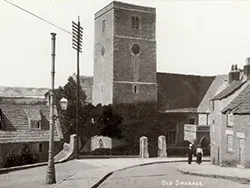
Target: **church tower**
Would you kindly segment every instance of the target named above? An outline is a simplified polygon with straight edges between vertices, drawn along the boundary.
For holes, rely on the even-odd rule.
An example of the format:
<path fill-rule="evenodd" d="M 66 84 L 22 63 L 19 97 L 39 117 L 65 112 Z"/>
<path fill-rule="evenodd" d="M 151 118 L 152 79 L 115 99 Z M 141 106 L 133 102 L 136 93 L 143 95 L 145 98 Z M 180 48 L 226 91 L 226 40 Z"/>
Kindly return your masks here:
<path fill-rule="evenodd" d="M 94 64 L 93 105 L 100 103 L 104 105 L 111 104 L 147 102 L 156 104 L 157 100 L 156 66 L 156 41 L 155 37 L 156 23 L 156 17 L 155 8 L 140 6 L 114 1 L 99 11 L 95 15 Z"/>

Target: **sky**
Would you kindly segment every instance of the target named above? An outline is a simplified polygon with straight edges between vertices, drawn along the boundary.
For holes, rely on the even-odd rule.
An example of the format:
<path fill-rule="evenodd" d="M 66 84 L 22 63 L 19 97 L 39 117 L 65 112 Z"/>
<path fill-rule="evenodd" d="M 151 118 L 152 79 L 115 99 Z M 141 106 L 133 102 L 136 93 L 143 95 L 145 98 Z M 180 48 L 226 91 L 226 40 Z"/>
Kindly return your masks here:
<path fill-rule="evenodd" d="M 162 72 L 211 76 L 228 73 L 232 64 L 237 64 L 240 69 L 245 65 L 247 57 L 250 57 L 250 1 L 246 0 L 155 0 L 120 0 L 120 1 L 139 5 L 150 6 L 156 8 L 156 29 L 157 51 L 157 72 Z M 1 25 L 0 34 L 0 86 L 23 87 L 51 87 L 51 31 L 56 33 L 56 63 L 55 83 L 56 87 L 60 85 L 65 85 L 69 76 L 76 72 L 76 52 L 72 47 L 72 38 L 70 34 L 47 23 L 1 0 L 0 3 L 0 21 Z M 8 0 L 54 24 L 70 32 L 71 32 L 72 20 L 76 22 L 79 15 L 83 30 L 83 52 L 80 56 L 80 75 L 93 76 L 94 22 L 94 14 L 112 1 L 106 0 Z"/>

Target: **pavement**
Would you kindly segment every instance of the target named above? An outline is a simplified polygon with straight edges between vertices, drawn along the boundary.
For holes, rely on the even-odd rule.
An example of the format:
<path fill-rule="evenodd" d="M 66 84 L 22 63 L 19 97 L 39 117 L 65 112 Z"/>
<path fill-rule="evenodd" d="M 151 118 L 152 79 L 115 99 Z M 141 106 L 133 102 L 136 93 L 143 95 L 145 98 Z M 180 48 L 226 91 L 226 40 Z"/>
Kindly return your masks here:
<path fill-rule="evenodd" d="M 210 157 L 203 157 L 203 163 L 200 165 L 193 163 L 190 165 L 187 164 L 187 158 L 179 157 L 168 157 L 166 158 L 121 158 L 99 159 L 84 159 L 69 161 L 65 163 L 56 165 L 59 177 L 57 183 L 52 185 L 41 186 L 41 187 L 52 188 L 92 188 L 96 188 L 101 184 L 110 176 L 116 172 L 122 171 L 126 169 L 131 169 L 135 167 L 139 167 L 152 164 L 167 163 L 176 163 L 176 169 L 180 172 L 185 174 L 201 176 L 213 178 L 219 178 L 239 181 L 250 182 L 250 169 L 246 169 L 215 166 L 209 163 Z M 19 174 L 18 171 L 0 175 L 0 180 L 6 178 L 10 178 L 7 180 L 11 180 L 11 177 L 15 177 L 15 173 L 20 176 L 20 173 L 25 174 L 21 169 Z M 43 172 L 45 167 L 38 167 L 28 170 L 27 168 L 25 171 L 28 175 L 38 173 L 39 171 Z M 27 186 L 29 181 L 27 178 Z M 35 176 L 36 178 L 39 176 Z"/>
<path fill-rule="evenodd" d="M 219 178 L 231 180 L 247 182 L 250 183 L 250 169 L 246 169 L 233 167 L 222 167 L 213 165 L 209 162 L 206 162 L 199 165 L 197 163 L 193 163 L 190 165 L 185 163 L 178 166 L 177 165 L 177 170 L 185 174 L 200 176 L 207 177 Z"/>
<path fill-rule="evenodd" d="M 130 158 L 96 159 L 87 159 L 75 160 L 78 162 L 98 167 L 93 169 L 88 170 L 81 172 L 77 172 L 77 173 L 62 180 L 56 184 L 55 184 L 50 187 L 57 188 L 84 188 L 94 188 L 98 187 L 101 183 L 115 172 L 127 169 L 145 165 L 160 163 L 187 162 L 187 159 L 182 157 L 177 158 L 173 158 L 170 157 L 166 158 Z M 204 158 L 204 160 L 208 161 L 210 159 L 208 158 Z"/>

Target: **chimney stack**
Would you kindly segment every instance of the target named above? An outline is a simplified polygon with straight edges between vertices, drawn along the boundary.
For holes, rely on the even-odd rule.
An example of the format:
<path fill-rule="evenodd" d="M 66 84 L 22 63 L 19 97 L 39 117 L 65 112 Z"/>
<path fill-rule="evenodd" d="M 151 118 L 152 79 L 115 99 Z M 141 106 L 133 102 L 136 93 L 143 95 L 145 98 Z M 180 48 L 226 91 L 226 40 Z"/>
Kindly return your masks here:
<path fill-rule="evenodd" d="M 234 81 L 239 81 L 240 79 L 240 71 L 237 66 L 238 65 L 232 65 L 231 67 L 231 71 L 229 73 L 229 83 L 232 83 Z"/>
<path fill-rule="evenodd" d="M 247 78 L 247 80 L 250 80 L 250 57 L 249 57 L 247 58 L 246 59 L 246 65 L 244 67 L 244 74 Z"/>

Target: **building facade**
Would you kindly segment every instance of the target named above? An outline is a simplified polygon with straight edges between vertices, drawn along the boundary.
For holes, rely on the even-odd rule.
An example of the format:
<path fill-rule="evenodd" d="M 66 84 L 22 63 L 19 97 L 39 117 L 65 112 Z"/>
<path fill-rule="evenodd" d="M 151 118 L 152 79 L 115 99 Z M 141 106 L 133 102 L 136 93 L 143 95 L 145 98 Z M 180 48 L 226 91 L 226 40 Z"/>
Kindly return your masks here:
<path fill-rule="evenodd" d="M 216 165 L 223 166 L 233 166 L 250 167 L 247 158 L 249 154 L 248 148 L 250 144 L 247 137 L 249 137 L 249 122 L 246 122 L 249 118 L 247 106 L 248 106 L 248 100 L 250 92 L 249 81 L 249 68 L 250 60 L 248 57 L 248 64 L 244 67 L 244 71 L 232 68 L 229 74 L 229 81 L 227 87 L 220 93 L 214 97 L 211 101 L 211 126 L 210 130 L 211 140 L 211 162 Z"/>

